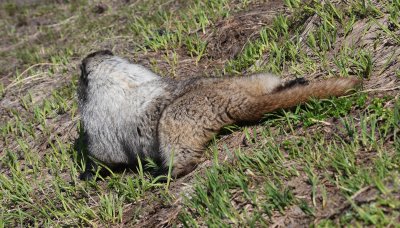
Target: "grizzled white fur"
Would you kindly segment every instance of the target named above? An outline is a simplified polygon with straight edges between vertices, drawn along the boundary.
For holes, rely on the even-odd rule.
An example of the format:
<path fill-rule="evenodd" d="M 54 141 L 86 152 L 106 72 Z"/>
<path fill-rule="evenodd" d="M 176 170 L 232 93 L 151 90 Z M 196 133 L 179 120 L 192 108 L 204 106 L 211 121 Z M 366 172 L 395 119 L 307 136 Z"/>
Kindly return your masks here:
<path fill-rule="evenodd" d="M 159 157 L 159 149 L 154 139 L 156 139 L 158 118 L 151 118 L 160 115 L 163 104 L 153 102 L 169 93 L 167 92 L 168 83 L 161 81 L 159 76 L 139 65 L 132 64 L 119 57 L 110 55 L 99 58 L 94 56 L 87 61 L 84 61 L 82 67 L 82 77 L 85 79 L 80 81 L 79 106 L 86 134 L 89 154 L 108 165 L 112 166 L 116 164 L 128 164 L 133 162 L 137 157 Z"/>

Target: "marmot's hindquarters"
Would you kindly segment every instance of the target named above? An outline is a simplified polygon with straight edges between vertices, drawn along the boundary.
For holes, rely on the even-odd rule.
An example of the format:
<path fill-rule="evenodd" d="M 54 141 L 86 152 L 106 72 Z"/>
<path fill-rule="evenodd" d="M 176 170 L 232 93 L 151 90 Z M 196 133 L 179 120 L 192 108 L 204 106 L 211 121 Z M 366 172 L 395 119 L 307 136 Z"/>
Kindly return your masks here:
<path fill-rule="evenodd" d="M 212 79 L 213 83 L 205 83 L 187 92 L 180 97 L 174 100 L 164 111 L 160 119 L 159 126 L 159 139 L 161 151 L 165 156 L 164 165 L 167 166 L 173 154 L 173 176 L 176 177 L 182 176 L 193 170 L 203 156 L 206 144 L 210 141 L 215 134 L 219 133 L 222 127 L 231 124 L 242 121 L 252 121 L 255 119 L 259 120 L 263 115 L 254 116 L 253 110 L 249 109 L 257 103 L 259 99 L 272 91 L 280 85 L 280 79 L 274 76 L 261 74 L 245 78 L 230 78 Z"/>
<path fill-rule="evenodd" d="M 164 163 L 166 166 L 173 153 L 173 176 L 176 177 L 182 176 L 193 170 L 203 155 L 206 145 L 212 138 L 216 134 L 220 131 L 223 126 L 239 122 L 248 121 L 252 122 L 260 120 L 264 114 L 281 108 L 288 108 L 308 101 L 313 98 L 326 98 L 330 96 L 339 96 L 345 94 L 360 82 L 355 79 L 331 79 L 323 82 L 309 83 L 304 80 L 299 79 L 283 84 L 279 84 L 272 78 L 270 85 L 264 85 L 260 83 L 269 83 L 263 78 L 256 78 L 249 80 L 245 78 L 235 79 L 228 83 L 224 79 L 216 80 L 213 86 L 200 87 L 195 90 L 188 92 L 171 103 L 164 111 L 161 117 L 159 127 L 159 136 L 160 146 L 165 156 Z"/>

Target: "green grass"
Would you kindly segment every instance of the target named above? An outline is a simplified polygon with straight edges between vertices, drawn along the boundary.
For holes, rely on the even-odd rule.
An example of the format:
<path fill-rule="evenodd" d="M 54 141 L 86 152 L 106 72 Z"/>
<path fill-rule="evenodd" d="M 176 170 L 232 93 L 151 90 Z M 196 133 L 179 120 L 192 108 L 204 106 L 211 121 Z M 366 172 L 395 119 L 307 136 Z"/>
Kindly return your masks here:
<path fill-rule="evenodd" d="M 348 4 L 314 1 L 307 4 L 297 0 L 284 0 L 285 13 L 278 13 L 260 29 L 254 30 L 239 54 L 232 58 L 213 59 L 208 52 L 210 39 L 207 35 L 220 28 L 217 22 L 227 21 L 242 13 L 257 13 L 258 4 L 269 4 L 254 0 L 171 1 L 163 0 L 139 1 L 129 3 L 102 1 L 109 7 L 103 14 L 96 14 L 91 9 L 95 6 L 84 0 L 23 6 L 10 1 L 0 6 L 0 28 L 3 32 L 0 48 L 0 73 L 4 76 L 0 84 L 0 227 L 29 226 L 126 226 L 154 221 L 158 225 L 155 215 L 170 225 L 225 227 L 234 226 L 266 226 L 292 220 L 296 223 L 321 227 L 344 226 L 399 226 L 400 166 L 400 101 L 398 96 L 399 70 L 399 1 L 375 1 L 353 0 Z M 151 176 L 140 163 L 135 172 L 110 173 L 107 177 L 96 174 L 99 180 L 85 182 L 78 179 L 85 165 L 79 151 L 82 144 L 79 140 L 80 128 L 75 91 L 79 74 L 78 64 L 88 52 L 105 48 L 112 49 L 115 53 L 142 62 L 148 67 L 166 77 L 184 77 L 188 66 L 200 77 L 209 66 L 216 65 L 214 75 L 236 75 L 265 71 L 281 74 L 284 78 L 304 76 L 309 79 L 339 76 L 364 78 L 365 90 L 346 97 L 312 101 L 292 109 L 267 114 L 259 124 L 252 126 L 226 126 L 225 131 L 233 134 L 216 137 L 206 151 L 208 162 L 196 171 L 193 178 L 171 181 L 170 176 Z"/>
<path fill-rule="evenodd" d="M 339 193 L 336 197 L 348 198 L 351 206 L 352 217 L 346 216 L 348 221 L 363 224 L 388 226 L 396 224 L 395 218 L 400 214 L 392 210 L 388 216 L 384 211 L 386 205 L 374 202 L 363 206 L 362 210 L 350 198 L 366 185 L 379 190 L 378 198 L 393 198 L 398 192 L 399 164 L 399 144 L 388 146 L 383 140 L 390 135 L 395 134 L 397 138 L 399 118 L 398 114 L 400 105 L 398 100 L 395 108 L 385 110 L 387 116 L 382 118 L 379 125 L 376 119 L 382 116 L 378 108 L 372 107 L 365 110 L 360 119 L 360 126 L 345 117 L 339 119 L 341 123 L 336 127 L 338 134 L 328 135 L 315 134 L 311 135 L 307 133 L 293 137 L 297 132 L 292 132 L 281 124 L 286 118 L 284 113 L 272 120 L 267 121 L 267 125 L 260 134 L 263 138 L 272 139 L 266 143 L 254 145 L 250 151 L 237 150 L 233 152 L 237 157 L 237 161 L 233 164 L 222 164 L 214 163 L 211 169 L 207 171 L 205 175 L 200 177 L 194 185 L 194 193 L 186 199 L 187 208 L 181 215 L 180 220 L 190 226 L 195 226 L 203 224 L 221 226 L 229 223 L 241 226 L 269 224 L 273 211 L 284 214 L 286 209 L 296 204 L 302 209 L 305 214 L 313 214 L 311 207 L 322 208 L 326 205 L 328 200 L 326 189 L 333 185 L 337 186 Z M 307 177 L 311 192 L 310 202 L 305 202 L 300 198 L 296 198 L 290 188 L 284 183 L 295 178 Z M 359 163 L 358 159 L 363 159 L 362 150 L 376 152 L 374 159 L 368 163 Z M 235 208 L 233 203 L 240 200 L 245 205 L 251 205 L 248 210 L 244 207 Z M 300 117 L 313 116 L 306 108 L 304 112 L 296 115 Z M 289 119 L 285 126 L 295 126 L 298 119 Z M 272 140 L 287 132 L 290 132 L 284 140 L 278 141 Z M 398 199 L 394 201 L 389 207 L 393 209 L 398 209 Z M 276 123 L 279 130 L 274 132 L 269 131 Z M 387 189 L 386 182 L 394 182 L 394 186 Z M 338 224 L 347 225 L 343 220 Z M 338 104 L 330 103 L 332 107 Z"/>

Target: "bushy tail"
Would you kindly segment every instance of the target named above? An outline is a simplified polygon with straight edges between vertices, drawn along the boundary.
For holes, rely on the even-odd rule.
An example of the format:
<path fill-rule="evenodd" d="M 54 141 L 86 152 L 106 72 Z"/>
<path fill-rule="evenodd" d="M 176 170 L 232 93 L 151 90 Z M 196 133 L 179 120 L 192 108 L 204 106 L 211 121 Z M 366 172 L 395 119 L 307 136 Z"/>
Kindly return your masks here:
<path fill-rule="evenodd" d="M 338 78 L 334 79 L 330 79 L 318 82 L 313 82 L 306 84 L 297 84 L 293 85 L 291 82 L 287 87 L 283 86 L 278 90 L 267 95 L 262 96 L 251 110 L 254 111 L 250 115 L 248 120 L 256 120 L 263 116 L 266 113 L 274 111 L 280 109 L 289 108 L 306 102 L 313 98 L 320 99 L 331 97 L 336 97 L 340 96 L 345 95 L 352 92 L 352 90 L 361 85 L 361 81 L 357 79 L 353 78 Z"/>

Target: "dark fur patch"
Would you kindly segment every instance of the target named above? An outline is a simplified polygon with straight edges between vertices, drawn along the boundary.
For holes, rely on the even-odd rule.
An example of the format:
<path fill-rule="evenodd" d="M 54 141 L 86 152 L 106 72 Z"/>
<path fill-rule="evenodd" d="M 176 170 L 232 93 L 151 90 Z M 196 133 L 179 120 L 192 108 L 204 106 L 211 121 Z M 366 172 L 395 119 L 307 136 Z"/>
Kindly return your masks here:
<path fill-rule="evenodd" d="M 91 53 L 85 57 L 82 61 L 82 63 L 80 67 L 81 69 L 81 75 L 82 77 L 86 76 L 88 72 L 86 72 L 86 66 L 90 58 L 92 58 L 96 56 L 100 56 L 105 55 L 113 56 L 113 53 L 109 50 L 102 50 L 98 51 Z"/>
<path fill-rule="evenodd" d="M 86 59 L 91 58 L 95 56 L 108 55 L 114 56 L 113 55 L 113 53 L 109 50 L 101 50 L 91 53 L 84 58 Z"/>
<path fill-rule="evenodd" d="M 293 80 L 291 80 L 280 86 L 276 88 L 275 88 L 273 92 L 278 92 L 295 87 L 296 86 L 303 86 L 308 85 L 308 81 L 303 78 L 297 78 Z"/>

